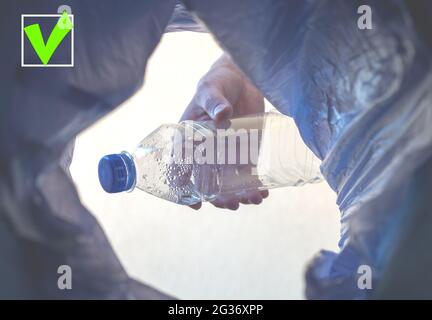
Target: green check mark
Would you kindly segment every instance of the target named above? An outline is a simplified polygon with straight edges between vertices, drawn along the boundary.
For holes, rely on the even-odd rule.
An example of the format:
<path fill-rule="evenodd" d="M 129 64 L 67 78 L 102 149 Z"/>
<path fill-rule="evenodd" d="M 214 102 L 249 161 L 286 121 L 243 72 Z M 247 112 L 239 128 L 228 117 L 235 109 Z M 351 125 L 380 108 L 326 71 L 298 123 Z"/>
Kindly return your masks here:
<path fill-rule="evenodd" d="M 39 24 L 30 25 L 24 28 L 26 34 L 36 53 L 44 65 L 47 65 L 52 56 L 57 48 L 65 37 L 71 31 L 73 27 L 68 14 L 65 10 L 59 19 L 45 44 L 43 38 Z"/>

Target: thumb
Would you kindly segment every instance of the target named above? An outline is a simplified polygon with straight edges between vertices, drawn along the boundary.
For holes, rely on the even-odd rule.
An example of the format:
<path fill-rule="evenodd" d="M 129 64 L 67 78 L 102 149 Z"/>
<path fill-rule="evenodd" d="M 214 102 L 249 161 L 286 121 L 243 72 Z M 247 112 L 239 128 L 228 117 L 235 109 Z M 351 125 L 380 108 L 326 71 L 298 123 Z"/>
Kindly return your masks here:
<path fill-rule="evenodd" d="M 233 109 L 231 105 L 228 103 L 220 103 L 214 108 L 213 109 L 213 113 L 211 116 L 212 119 L 217 122 L 225 121 L 230 119 L 233 113 Z"/>
<path fill-rule="evenodd" d="M 201 93 L 198 98 L 198 103 L 204 110 L 209 116 L 214 121 L 218 122 L 230 119 L 233 113 L 233 108 L 227 99 L 218 90 L 212 89 L 212 90 L 208 89 Z"/>

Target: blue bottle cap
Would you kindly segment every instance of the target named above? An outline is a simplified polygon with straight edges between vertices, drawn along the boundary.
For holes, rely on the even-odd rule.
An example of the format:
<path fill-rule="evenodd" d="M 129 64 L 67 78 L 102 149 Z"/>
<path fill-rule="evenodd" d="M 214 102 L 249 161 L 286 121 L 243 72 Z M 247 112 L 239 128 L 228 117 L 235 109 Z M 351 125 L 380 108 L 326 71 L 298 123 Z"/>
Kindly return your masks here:
<path fill-rule="evenodd" d="M 98 170 L 99 180 L 102 187 L 107 193 L 116 193 L 125 191 L 129 190 L 134 186 L 136 178 L 136 172 L 134 163 L 131 157 L 126 153 L 119 154 L 112 154 L 104 156 L 100 161 L 98 166 Z"/>

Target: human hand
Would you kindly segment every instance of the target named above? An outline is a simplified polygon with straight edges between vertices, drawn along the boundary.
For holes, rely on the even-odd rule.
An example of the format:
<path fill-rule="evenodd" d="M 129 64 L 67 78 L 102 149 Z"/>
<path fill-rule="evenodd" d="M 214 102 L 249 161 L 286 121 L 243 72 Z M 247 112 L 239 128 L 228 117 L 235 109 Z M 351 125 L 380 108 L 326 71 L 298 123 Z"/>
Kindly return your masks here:
<path fill-rule="evenodd" d="M 235 117 L 257 113 L 264 112 L 264 97 L 260 92 L 231 60 L 228 55 L 224 54 L 211 68 L 199 82 L 196 92 L 181 118 L 181 121 L 188 120 L 199 121 L 214 120 L 217 124 Z M 244 192 L 240 195 L 226 195 L 220 196 L 211 203 L 217 207 L 234 210 L 238 209 L 240 203 L 247 204 L 258 204 L 269 195 L 267 190 L 250 190 Z M 201 206 L 201 202 L 190 207 L 198 210 Z"/>

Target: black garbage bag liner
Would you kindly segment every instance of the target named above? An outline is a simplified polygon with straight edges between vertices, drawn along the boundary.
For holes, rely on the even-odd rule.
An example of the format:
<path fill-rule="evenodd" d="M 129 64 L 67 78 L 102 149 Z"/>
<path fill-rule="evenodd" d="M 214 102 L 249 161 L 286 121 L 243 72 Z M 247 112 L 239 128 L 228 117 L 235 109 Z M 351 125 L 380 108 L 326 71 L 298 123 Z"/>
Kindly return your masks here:
<path fill-rule="evenodd" d="M 127 99 L 142 84 L 146 62 L 164 31 L 182 29 L 209 30 L 240 67 L 280 111 L 294 118 L 305 142 L 323 162 L 321 169 L 328 183 L 338 194 L 342 225 L 339 254 L 322 251 L 307 270 L 307 298 L 365 298 L 370 292 L 357 288 L 356 283 L 358 265 L 371 265 L 375 280 L 379 278 L 393 240 L 397 235 L 397 222 L 409 211 L 403 208 L 409 193 L 404 183 L 431 153 L 432 131 L 428 129 L 431 118 L 431 55 L 427 40 L 419 31 L 425 24 L 414 23 L 411 9 L 401 0 L 362 1 L 322 0 L 185 0 L 184 4 L 206 27 L 197 26 L 184 12 L 171 19 L 175 1 L 142 1 L 69 1 L 76 19 L 75 68 L 20 68 L 19 15 L 28 12 L 53 12 L 61 3 L 57 1 L 5 1 L 0 4 L 1 41 L 12 44 L 0 50 L 1 77 L 0 88 L 0 201 L 1 255 L 2 284 L 1 295 L 8 297 L 159 298 L 167 296 L 128 278 L 97 222 L 81 204 L 62 158 L 66 158 L 75 135 Z M 74 271 L 74 291 L 60 291 L 57 287 L 57 265 L 69 264 Z M 373 30 L 358 30 L 357 7 L 370 4 L 373 14 Z"/>
<path fill-rule="evenodd" d="M 154 0 L 138 1 L 95 0 L 91 1 L 68 1 L 74 15 L 74 68 L 22 68 L 20 61 L 20 14 L 55 14 L 63 2 L 50 0 L 24 1 L 0 1 L 1 27 L 0 35 L 2 43 L 7 43 L 0 52 L 1 75 L 0 80 L 0 192 L 0 283 L 0 298 L 35 298 L 164 299 L 168 296 L 130 278 L 120 263 L 99 224 L 81 203 L 67 169 L 74 138 L 78 133 L 112 110 L 129 97 L 142 85 L 147 60 L 159 41 L 172 15 L 175 2 Z M 72 290 L 59 290 L 57 283 L 60 276 L 57 272 L 60 265 L 69 265 L 72 271 Z"/>
<path fill-rule="evenodd" d="M 341 236 L 339 254 L 323 250 L 309 266 L 306 276 L 306 296 L 310 298 L 365 298 L 370 296 L 377 284 L 398 232 L 398 224 L 403 216 L 409 214 L 407 182 L 415 171 L 432 153 L 432 132 L 430 125 L 432 118 L 432 84 L 430 34 L 427 12 L 432 15 L 431 2 L 388 0 L 365 1 L 327 0 L 241 0 L 235 1 L 185 0 L 186 7 L 196 15 L 214 35 L 224 49 L 278 110 L 293 117 L 305 142 L 322 161 L 321 170 L 328 183 L 338 195 L 337 201 L 341 212 Z M 369 5 L 372 13 L 372 29 L 359 29 L 357 22 L 359 18 L 358 9 L 361 5 Z M 373 278 L 371 290 L 364 290 L 357 284 L 364 264 L 371 268 Z"/>

